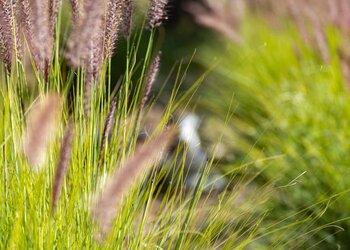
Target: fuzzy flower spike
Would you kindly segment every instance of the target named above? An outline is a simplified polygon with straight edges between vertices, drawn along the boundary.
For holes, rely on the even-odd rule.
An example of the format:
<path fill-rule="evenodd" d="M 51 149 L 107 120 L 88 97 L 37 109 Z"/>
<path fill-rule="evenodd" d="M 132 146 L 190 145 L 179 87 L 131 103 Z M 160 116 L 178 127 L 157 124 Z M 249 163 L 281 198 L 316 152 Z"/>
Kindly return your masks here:
<path fill-rule="evenodd" d="M 166 8 L 168 4 L 168 0 L 151 0 L 149 6 L 147 17 L 148 22 L 148 26 L 151 30 L 152 29 L 156 28 L 162 25 L 164 21 L 168 19 L 167 11 Z"/>

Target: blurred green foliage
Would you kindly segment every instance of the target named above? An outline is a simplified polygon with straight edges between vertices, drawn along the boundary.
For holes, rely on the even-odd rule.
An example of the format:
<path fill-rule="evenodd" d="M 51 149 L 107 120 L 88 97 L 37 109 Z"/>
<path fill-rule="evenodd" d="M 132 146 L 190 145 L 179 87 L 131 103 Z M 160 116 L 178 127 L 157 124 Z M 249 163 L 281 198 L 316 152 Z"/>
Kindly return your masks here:
<path fill-rule="evenodd" d="M 261 20 L 253 17 L 247 17 L 242 28 L 245 43 L 241 45 L 230 44 L 225 48 L 219 43 L 203 44 L 200 62 L 207 67 L 213 66 L 212 58 L 221 53 L 221 60 L 201 91 L 200 108 L 209 110 L 214 119 L 213 126 L 208 125 L 204 133 L 208 137 L 215 137 L 209 133 L 223 134 L 223 142 L 226 148 L 226 163 L 224 167 L 228 173 L 241 164 L 249 164 L 251 171 L 262 171 L 261 177 L 255 181 L 260 184 L 275 182 L 276 199 L 270 203 L 270 216 L 274 218 L 287 218 L 286 221 L 302 221 L 301 217 L 291 215 L 299 212 L 314 219 L 311 225 L 288 231 L 278 241 L 303 235 L 311 238 L 303 245 L 299 245 L 297 240 L 286 248 L 303 249 L 313 246 L 319 249 L 346 249 L 350 247 L 348 239 L 350 224 L 349 212 L 350 208 L 350 180 L 346 177 L 349 173 L 350 153 L 350 101 L 349 90 L 342 77 L 336 49 L 340 46 L 337 31 L 329 29 L 327 34 L 332 58 L 330 64 L 324 64 L 316 53 L 306 46 L 293 26 L 287 23 L 280 31 L 275 31 Z M 311 230 L 323 226 L 323 230 Z M 325 241 L 317 245 L 313 245 L 320 241 Z"/>

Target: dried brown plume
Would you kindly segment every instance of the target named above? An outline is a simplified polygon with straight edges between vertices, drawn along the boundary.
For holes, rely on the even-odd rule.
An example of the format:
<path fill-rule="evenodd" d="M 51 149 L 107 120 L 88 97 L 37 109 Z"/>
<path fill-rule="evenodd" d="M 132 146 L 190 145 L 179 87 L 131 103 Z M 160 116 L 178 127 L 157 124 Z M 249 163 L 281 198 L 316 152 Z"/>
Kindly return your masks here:
<path fill-rule="evenodd" d="M 27 125 L 26 131 L 23 140 L 23 145 L 24 153 L 30 165 L 33 170 L 40 170 L 45 160 L 48 147 L 49 143 L 55 134 L 56 130 L 56 125 L 58 121 L 61 107 L 61 101 L 60 97 L 56 94 L 48 94 L 48 95 L 40 99 L 32 108 L 28 116 Z"/>
<path fill-rule="evenodd" d="M 158 136 L 150 140 L 149 142 L 139 146 L 133 156 L 129 157 L 123 165 L 122 167 L 116 169 L 116 171 L 105 187 L 101 194 L 96 201 L 92 209 L 92 216 L 96 223 L 99 225 L 102 239 L 106 235 L 112 226 L 115 217 L 118 204 L 122 203 L 122 198 L 134 187 L 137 182 L 137 180 L 159 160 L 162 153 L 167 150 L 175 138 L 176 132 L 175 128 L 169 128 Z"/>
<path fill-rule="evenodd" d="M 52 215 L 54 214 L 56 209 L 58 200 L 60 195 L 63 183 L 64 176 L 65 176 L 68 169 L 69 162 L 71 158 L 72 150 L 72 146 L 74 135 L 74 125 L 72 119 L 70 119 L 65 129 L 61 146 L 59 160 L 56 169 L 53 186 L 52 195 L 52 204 L 51 211 Z"/>
<path fill-rule="evenodd" d="M 168 0 L 150 0 L 147 17 L 148 22 L 148 26 L 151 30 L 152 29 L 156 28 L 162 25 L 165 20 L 167 20 L 168 16 L 167 10 L 166 8 L 168 4 Z"/>
<path fill-rule="evenodd" d="M 124 8 L 124 2 L 125 0 L 116 1 L 110 0 L 109 2 L 108 0 L 107 10 L 104 22 L 105 22 L 105 26 L 104 28 L 105 32 L 103 32 L 99 35 L 103 37 L 104 51 L 104 59 L 106 59 L 110 58 L 113 54 L 116 44 L 118 38 L 118 34 L 121 26 L 122 16 Z"/>
<path fill-rule="evenodd" d="M 132 18 L 134 6 L 131 0 L 124 0 L 123 10 L 122 11 L 123 29 L 123 33 L 125 38 L 127 38 L 130 36 L 132 28 Z"/>
<path fill-rule="evenodd" d="M 19 44 L 18 37 L 18 30 L 17 26 L 15 22 L 14 14 L 16 10 L 16 3 L 9 0 L 1 0 L 0 3 L 0 58 L 5 64 L 9 73 L 12 67 L 12 61 L 15 55 L 15 44 Z M 16 48 L 19 49 L 19 47 Z"/>
<path fill-rule="evenodd" d="M 106 0 L 85 0 L 82 9 L 83 9 L 82 13 L 76 14 L 78 13 L 73 12 L 73 17 L 78 15 L 78 19 L 74 25 L 72 32 L 68 41 L 66 57 L 71 66 L 78 67 L 82 66 L 91 59 L 91 54 L 93 53 L 95 41 L 101 39 L 102 20 L 106 6 Z M 74 8 L 73 11 L 77 11 Z"/>
<path fill-rule="evenodd" d="M 61 4 L 61 0 L 25 0 L 17 1 L 5 0 L 1 2 L 12 2 L 14 6 L 12 18 L 16 19 L 16 29 L 18 29 L 20 33 L 23 33 L 27 43 L 36 67 L 39 72 L 43 73 L 46 79 L 48 78 L 48 74 L 50 67 L 54 42 L 54 30 L 59 10 Z M 17 46 L 22 47 L 23 39 L 17 39 Z M 22 37 L 22 35 L 20 34 L 17 36 Z"/>
<path fill-rule="evenodd" d="M 79 18 L 80 14 L 80 7 L 79 0 L 71 0 L 68 2 L 70 2 L 72 17 L 72 19 L 73 27 L 77 25 L 78 23 Z"/>
<path fill-rule="evenodd" d="M 52 36 L 54 35 L 53 32 L 56 24 L 59 11 L 59 9 L 61 5 L 61 0 L 50 0 L 49 3 L 49 22 L 50 26 L 49 26 L 51 33 L 52 31 Z"/>
<path fill-rule="evenodd" d="M 145 109 L 144 108 L 148 100 L 151 89 L 154 82 L 158 73 L 160 64 L 160 60 L 161 52 L 158 52 L 151 64 L 148 72 L 146 78 L 145 83 L 145 87 L 141 105 L 141 109 Z"/>

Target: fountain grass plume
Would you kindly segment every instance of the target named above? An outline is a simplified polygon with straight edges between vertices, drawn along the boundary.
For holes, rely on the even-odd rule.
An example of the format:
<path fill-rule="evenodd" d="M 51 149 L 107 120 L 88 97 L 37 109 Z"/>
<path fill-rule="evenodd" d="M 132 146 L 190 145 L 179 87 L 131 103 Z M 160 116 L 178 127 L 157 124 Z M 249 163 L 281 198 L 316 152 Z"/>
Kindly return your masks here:
<path fill-rule="evenodd" d="M 52 37 L 54 34 L 54 30 L 57 19 L 58 13 L 59 13 L 59 9 L 61 5 L 61 0 L 56 0 L 52 1 L 53 0 L 49 1 L 49 22 L 50 26 L 49 26 L 52 33 Z"/>
<path fill-rule="evenodd" d="M 122 14 L 122 21 L 123 34 L 126 39 L 130 36 L 132 29 L 132 19 L 134 8 L 133 4 L 131 0 L 126 0 L 122 1 L 124 2 Z"/>
<path fill-rule="evenodd" d="M 0 43 L 0 59 L 4 61 L 4 62 L 9 73 L 12 67 L 12 62 L 14 54 L 14 47 L 16 43 L 14 34 L 17 33 L 14 29 L 16 27 L 13 13 L 15 4 L 10 1 L 0 1 L 0 38 L 1 36 Z"/>
<path fill-rule="evenodd" d="M 148 12 L 147 16 L 148 24 L 148 28 L 153 29 L 158 27 L 162 25 L 165 20 L 167 20 L 168 16 L 168 14 L 166 8 L 168 4 L 168 0 L 151 0 L 149 4 Z"/>
<path fill-rule="evenodd" d="M 56 210 L 58 201 L 61 191 L 63 183 L 63 180 L 67 172 L 70 159 L 71 159 L 72 151 L 72 147 L 74 135 L 74 124 L 72 119 L 71 117 L 64 131 L 64 133 L 60 150 L 60 153 L 54 179 L 52 193 L 52 202 L 51 213 L 53 216 Z"/>
<path fill-rule="evenodd" d="M 61 101 L 60 97 L 56 94 L 48 94 L 47 96 L 43 97 L 36 103 L 34 105 L 28 116 L 27 122 L 27 126 L 26 131 L 23 138 L 23 150 L 28 162 L 33 170 L 37 171 L 41 169 L 45 161 L 46 157 L 46 153 L 50 142 L 54 136 L 56 131 L 56 127 L 58 120 L 61 107 Z"/>
<path fill-rule="evenodd" d="M 107 4 L 107 10 L 104 22 L 105 23 L 105 27 L 101 30 L 102 32 L 101 36 L 103 37 L 105 59 L 111 58 L 115 49 L 122 20 L 122 13 L 124 9 L 123 6 L 123 1 L 114 1 L 110 0 Z M 104 30 L 104 35 L 103 33 Z"/>
<path fill-rule="evenodd" d="M 118 204 L 122 203 L 122 198 L 134 187 L 137 182 L 150 167 L 155 165 L 156 162 L 161 159 L 161 154 L 167 150 L 175 138 L 177 131 L 175 128 L 169 128 L 148 142 L 138 147 L 135 153 L 126 160 L 122 167 L 118 167 L 112 177 L 105 186 L 102 192 L 97 199 L 92 209 L 92 216 L 95 222 L 99 225 L 101 236 L 100 238 L 104 238 L 111 228 L 115 217 Z"/>
<path fill-rule="evenodd" d="M 69 1 L 70 3 L 71 8 L 72 22 L 73 26 L 76 26 L 78 23 L 79 18 L 80 14 L 80 9 L 79 0 L 71 0 Z"/>
<path fill-rule="evenodd" d="M 57 0 L 53 1 L 31 0 L 33 1 L 25 0 L 18 1 L 4 0 L 0 2 L 0 35 L 1 39 L 0 44 L 1 49 L 0 56 L 5 63 L 8 70 L 10 72 L 13 60 L 22 57 L 24 42 L 22 34 L 23 33 L 26 40 L 37 70 L 43 74 L 47 80 L 49 72 L 52 57 L 52 53 L 54 42 L 54 30 L 61 1 Z"/>
<path fill-rule="evenodd" d="M 105 0 L 98 1 L 92 0 L 85 0 L 84 3 L 83 14 L 79 15 L 77 22 L 73 27 L 73 29 L 68 41 L 67 45 L 67 49 L 66 58 L 71 66 L 75 67 L 79 67 L 84 65 L 89 58 L 89 56 L 93 50 L 94 44 L 94 40 L 100 36 L 99 32 L 101 29 L 102 16 L 103 16 L 105 9 Z M 76 15 L 73 11 L 73 16 Z"/>
<path fill-rule="evenodd" d="M 24 34 L 24 36 L 30 49 L 33 59 L 36 65 L 39 65 L 40 63 L 36 53 L 34 44 L 35 44 L 34 40 L 33 25 L 33 18 L 29 0 L 23 0 L 18 2 L 17 6 L 18 20 L 19 26 L 21 30 Z"/>
<path fill-rule="evenodd" d="M 151 89 L 154 82 L 157 76 L 159 69 L 160 64 L 160 60 L 161 52 L 158 52 L 151 64 L 145 79 L 145 87 L 141 105 L 141 110 L 144 109 L 145 106 L 148 100 Z"/>
<path fill-rule="evenodd" d="M 46 80 L 48 76 L 49 61 L 51 60 L 51 52 L 53 44 L 54 38 L 53 40 L 52 34 L 50 30 L 49 15 L 49 5 L 48 1 L 34 0 L 30 2 L 32 17 L 32 21 L 33 33 L 32 38 L 35 38 L 31 42 L 32 55 L 35 60 L 37 69 L 41 72 L 45 73 Z"/>

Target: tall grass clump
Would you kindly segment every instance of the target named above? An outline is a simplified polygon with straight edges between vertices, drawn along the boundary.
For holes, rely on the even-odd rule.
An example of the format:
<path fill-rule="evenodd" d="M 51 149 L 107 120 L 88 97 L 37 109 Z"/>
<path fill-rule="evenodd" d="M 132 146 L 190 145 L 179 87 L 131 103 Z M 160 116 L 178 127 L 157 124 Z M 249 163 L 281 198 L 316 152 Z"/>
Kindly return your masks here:
<path fill-rule="evenodd" d="M 161 66 L 159 28 L 168 19 L 169 1 L 149 1 L 148 15 L 140 22 L 135 18 L 133 2 L 125 0 L 83 1 L 5 0 L 0 2 L 0 152 L 0 163 L 0 248 L 18 249 L 37 248 L 70 248 L 153 249 L 157 248 L 192 249 L 196 248 L 209 249 L 240 249 L 267 246 L 270 242 L 263 237 L 283 231 L 285 224 L 272 223 L 266 228 L 262 223 L 268 215 L 266 205 L 276 190 L 272 181 L 257 189 L 254 183 L 259 172 L 250 175 L 232 174 L 228 185 L 219 190 L 214 190 L 215 179 L 208 182 L 217 147 L 213 149 L 213 154 L 194 161 L 200 145 L 187 143 L 193 135 L 187 133 L 185 138 L 179 138 L 181 127 L 178 123 L 193 109 L 189 107 L 194 93 L 208 73 L 206 72 L 196 80 L 188 91 L 179 91 L 192 61 L 174 68 L 174 80 L 168 103 L 162 108 L 154 101 L 161 93 L 153 93 L 152 86 L 157 83 L 164 87 L 167 81 L 156 77 Z M 192 165 L 200 161 L 194 183 L 189 187 L 185 185 Z M 113 62 L 113 56 L 124 63 L 123 73 L 114 78 L 112 71 L 121 66 Z M 126 57 L 122 59 L 118 51 L 120 42 L 126 45 Z M 303 243 L 305 235 L 292 235 Z"/>
<path fill-rule="evenodd" d="M 220 10 L 210 5 L 196 10 L 198 3 L 187 6 L 188 11 L 197 16 L 196 21 L 229 36 L 230 45 L 221 62 L 213 68 L 212 57 L 218 52 L 208 48 L 208 57 L 193 56 L 186 64 L 175 65 L 168 79 L 174 79 L 166 104 L 162 106 L 156 102 L 161 93 L 155 93 L 153 86 L 159 84 L 163 90 L 168 81 L 158 77 L 165 53 L 161 54 L 162 25 L 168 18 L 171 2 L 160 0 L 149 1 L 147 14 L 143 19 L 134 15 L 134 2 L 126 0 L 83 1 L 5 0 L 0 2 L 0 125 L 0 171 L 0 248 L 19 249 L 33 248 L 190 249 L 240 249 L 301 248 L 347 246 L 343 230 L 347 230 L 347 182 L 342 178 L 346 173 L 347 145 L 346 140 L 348 95 L 339 66 L 342 62 L 339 56 L 347 53 L 338 49 L 344 36 L 337 26 L 329 28 L 328 59 L 320 55 L 321 48 L 312 48 L 297 37 L 298 27 L 292 26 L 280 34 L 254 18 L 241 19 L 242 14 L 220 15 Z M 205 72 L 184 92 L 181 88 L 193 60 L 201 60 L 213 73 Z M 215 114 L 198 133 L 199 118 L 193 113 L 197 104 Z M 194 93 L 204 79 L 214 80 L 218 83 L 208 89 L 198 103 L 194 98 Z M 202 145 L 202 135 L 214 146 L 209 150 Z M 124 45 L 126 57 L 122 56 L 120 44 Z M 241 1 L 229 8 L 242 8 Z M 218 166 L 224 171 L 224 175 L 218 174 Z M 336 145 L 330 144 L 330 137 Z"/>

